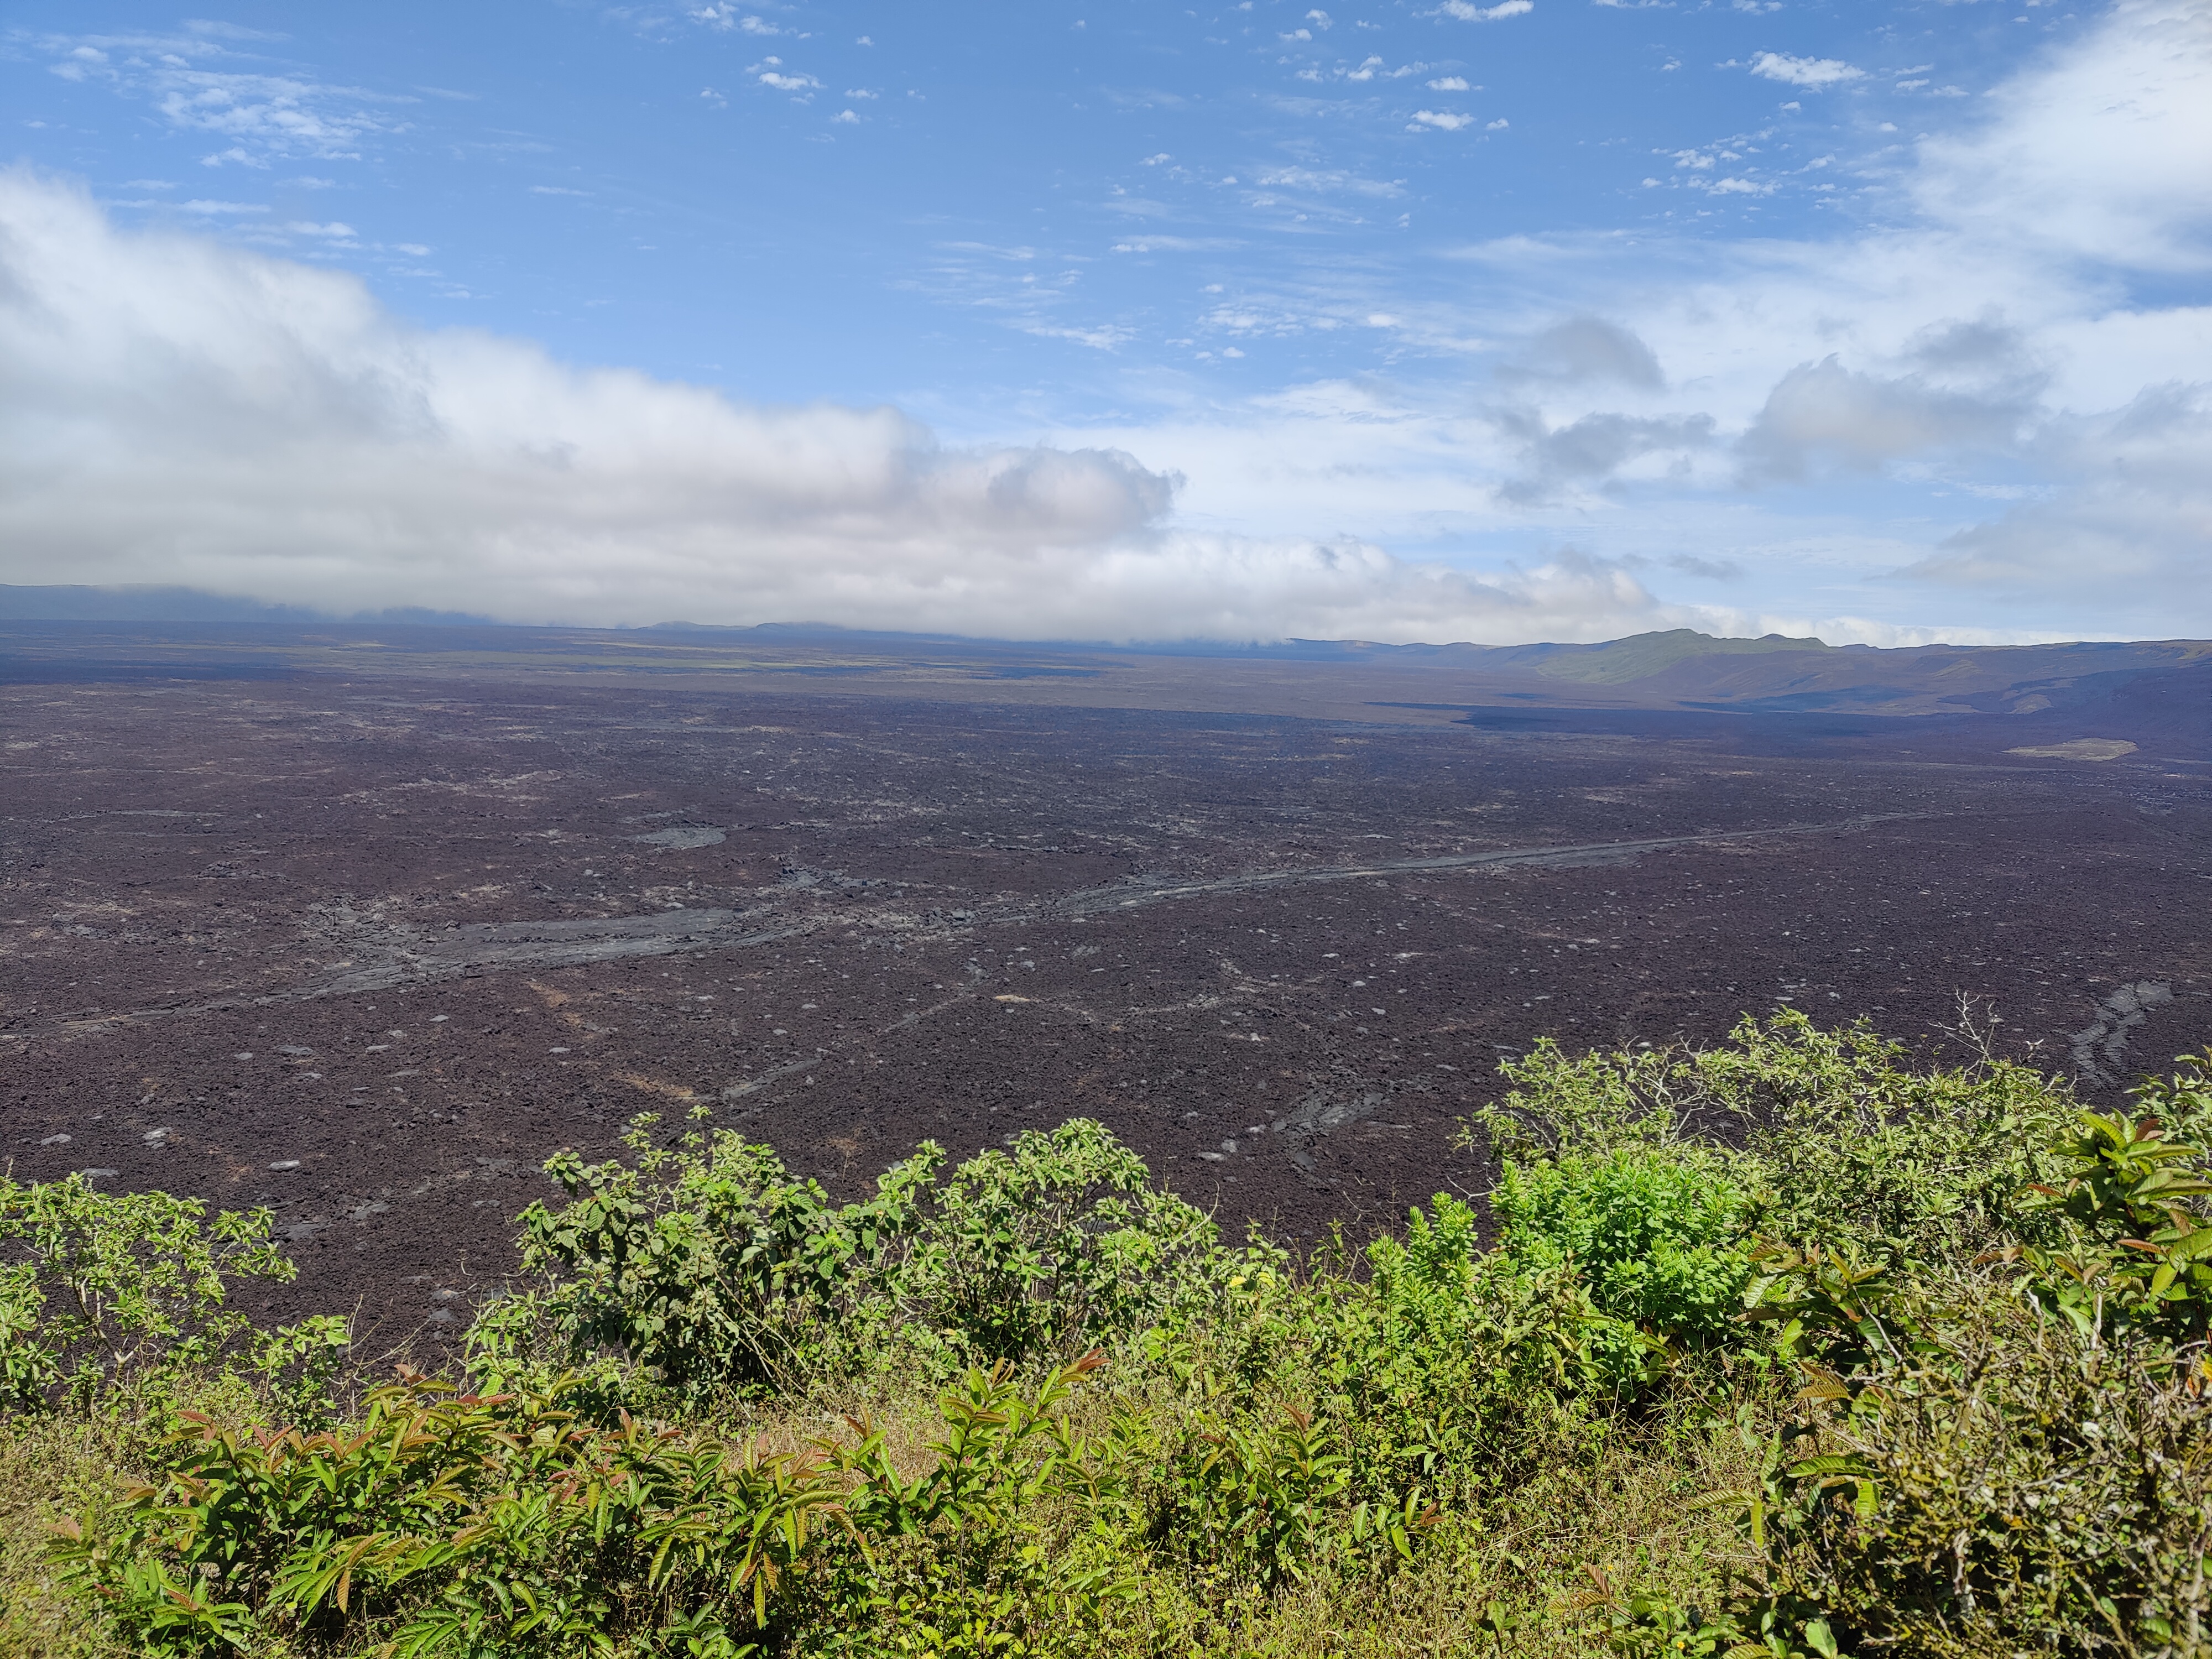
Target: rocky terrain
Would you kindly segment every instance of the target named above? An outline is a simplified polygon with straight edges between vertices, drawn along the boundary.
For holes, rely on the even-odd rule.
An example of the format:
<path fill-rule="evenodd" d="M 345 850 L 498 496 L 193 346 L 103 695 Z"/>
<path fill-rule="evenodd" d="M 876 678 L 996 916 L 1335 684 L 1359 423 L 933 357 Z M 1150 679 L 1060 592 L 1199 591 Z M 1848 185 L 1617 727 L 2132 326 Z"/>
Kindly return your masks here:
<path fill-rule="evenodd" d="M 1455 1124 L 1498 1091 L 1497 1063 L 1547 1035 L 1574 1046 L 1713 1037 L 1742 1012 L 1791 1005 L 1952 1052 L 1960 995 L 1996 1012 L 1998 1046 L 2075 1076 L 2094 1098 L 2212 1036 L 2212 800 L 2201 750 L 2048 725 L 2014 742 L 2037 714 L 1899 720 L 1516 706 L 1418 667 L 944 648 L 844 657 L 817 642 L 727 666 L 565 633 L 490 652 L 470 637 L 157 638 L 19 628 L 0 637 L 0 1118 L 18 1179 L 91 1169 L 100 1182 L 274 1206 L 304 1267 L 283 1308 L 358 1307 L 384 1340 L 448 1328 L 508 1267 L 512 1223 L 559 1146 L 606 1156 L 637 1112 L 659 1112 L 666 1134 L 702 1106 L 846 1192 L 927 1137 L 961 1156 L 1077 1112 L 1100 1117 L 1232 1227 L 1256 1218 L 1285 1238 L 1385 1225 L 1408 1202 L 1483 1182 Z"/>

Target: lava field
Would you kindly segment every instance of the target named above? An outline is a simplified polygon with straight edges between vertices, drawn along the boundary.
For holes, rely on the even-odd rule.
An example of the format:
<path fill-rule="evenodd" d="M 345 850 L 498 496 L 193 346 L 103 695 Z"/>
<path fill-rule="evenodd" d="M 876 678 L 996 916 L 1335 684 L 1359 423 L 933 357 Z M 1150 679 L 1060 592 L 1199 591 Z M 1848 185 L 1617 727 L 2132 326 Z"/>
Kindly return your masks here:
<path fill-rule="evenodd" d="M 1731 744 L 1698 734 L 1473 726 L 1442 706 L 1333 691 L 1320 719 L 1232 664 L 1177 668 L 1185 708 L 1089 706 L 1076 670 L 927 686 L 702 675 L 507 676 L 447 666 L 357 674 L 340 665 L 267 675 L 18 675 L 0 688 L 0 1108 L 17 1180 L 92 1169 L 101 1183 L 271 1206 L 303 1269 L 272 1311 L 358 1310 L 373 1342 L 449 1331 L 511 1266 L 514 1215 L 550 1189 L 538 1166 L 560 1146 L 608 1157 L 641 1111 L 672 1135 L 697 1105 L 848 1194 L 927 1137 L 961 1157 L 1078 1114 L 1098 1117 L 1231 1230 L 1255 1219 L 1286 1242 L 1375 1231 L 1435 1191 L 1480 1189 L 1486 1176 L 1457 1125 L 1500 1090 L 1498 1063 L 1547 1035 L 1573 1047 L 1718 1038 L 1741 1013 L 1788 1004 L 1944 1052 L 1962 994 L 1996 1012 L 2000 1047 L 2074 1076 L 2094 1099 L 2212 1036 L 2212 798 L 2203 766 L 2010 757 L 1990 746 Z"/>

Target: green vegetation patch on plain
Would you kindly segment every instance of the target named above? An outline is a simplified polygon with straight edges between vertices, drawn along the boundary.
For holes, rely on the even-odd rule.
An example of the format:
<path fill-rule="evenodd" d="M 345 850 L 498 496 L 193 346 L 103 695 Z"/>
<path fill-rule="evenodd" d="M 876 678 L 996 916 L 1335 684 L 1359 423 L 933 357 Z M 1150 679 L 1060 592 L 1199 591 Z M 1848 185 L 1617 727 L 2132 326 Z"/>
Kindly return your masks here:
<path fill-rule="evenodd" d="M 1788 1012 L 1714 1047 L 1574 1055 L 1547 1043 L 1506 1068 L 1511 1092 L 1467 1127 L 1500 1171 L 1479 1202 L 1439 1194 L 1394 1236 L 1296 1261 L 1258 1236 L 1230 1242 L 1097 1124 L 1078 1119 L 955 1166 L 927 1145 L 848 1204 L 702 1115 L 670 1133 L 641 1119 L 628 1160 L 548 1164 L 563 1196 L 521 1217 L 522 1274 L 469 1330 L 459 1376 L 357 1375 L 340 1321 L 258 1331 L 225 1309 L 239 1276 L 285 1272 L 264 1214 L 210 1216 L 191 1200 L 0 1182 L 0 1642 L 11 1652 L 395 1656 L 1287 1655 L 2207 1656 L 2205 1555 L 2211 1544 L 2212 1053 L 2138 1089 L 2128 1113 L 2086 1113 L 2051 1079 L 1996 1059 L 1928 1072 L 1863 1028 L 1826 1031 Z"/>

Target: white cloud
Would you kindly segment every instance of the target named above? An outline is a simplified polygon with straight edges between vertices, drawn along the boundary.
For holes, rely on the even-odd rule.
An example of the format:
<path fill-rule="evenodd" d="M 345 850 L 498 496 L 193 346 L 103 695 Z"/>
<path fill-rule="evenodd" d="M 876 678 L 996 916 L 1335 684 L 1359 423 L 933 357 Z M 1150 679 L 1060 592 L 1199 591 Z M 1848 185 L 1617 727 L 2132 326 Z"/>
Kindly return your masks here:
<path fill-rule="evenodd" d="M 1396 199 L 1405 195 L 1404 181 L 1368 179 L 1343 170 L 1291 167 L 1269 169 L 1255 176 L 1254 182 L 1258 188 L 1318 193 L 1346 193 L 1377 199 Z"/>
<path fill-rule="evenodd" d="M 1375 267 L 1248 274 L 1142 325 L 1177 347 L 1178 374 L 1150 382 L 1122 313 L 1083 295 L 1074 258 L 1032 249 L 946 251 L 932 291 L 1031 333 L 1106 351 L 1126 417 L 1052 434 L 1049 447 L 950 448 L 885 411 L 750 410 L 690 387 L 567 370 L 524 344 L 406 330 L 336 277 L 214 252 L 204 240 L 117 236 L 66 191 L 98 231 L 17 238 L 11 258 L 93 273 L 70 353 L 49 361 L 16 311 L 50 288 L 0 271 L 0 559 L 64 580 L 196 580 L 309 603 L 440 603 L 560 616 L 635 599 L 633 619 L 724 611 L 1020 633 L 1169 634 L 1186 582 L 1204 589 L 1191 614 L 1242 617 L 1226 630 L 1435 638 L 1586 637 L 1671 623 L 1853 639 L 2021 635 L 2212 633 L 2212 305 L 2199 303 L 2212 235 L 2212 3 L 2119 0 L 1971 104 L 1917 105 L 1934 137 L 1886 140 L 1869 120 L 1814 161 L 1759 132 L 1677 155 L 1674 184 L 1725 197 L 1837 179 L 1862 205 L 1825 235 L 1672 234 L 1655 218 L 1618 231 L 1509 238 L 1462 251 L 1480 280 L 1430 284 Z M 1261 204 L 1349 216 L 1406 187 L 1309 164 L 1248 175 Z M 1283 388 L 1278 340 L 1382 328 L 1368 374 Z M 1150 235 L 1175 204 L 1124 196 L 1130 251 L 1221 246 Z M 264 213 L 203 211 L 192 218 L 242 238 L 278 234 Z M 999 475 L 1053 503 L 1010 531 Z M 206 290 L 143 274 L 159 261 L 233 273 Z M 224 333 L 264 313 L 287 319 L 250 350 Z M 177 411 L 206 408 L 244 437 L 224 444 Z M 18 178 L 5 197 L 21 213 L 56 192 Z M 781 471 L 753 458 L 787 442 L 811 459 Z M 378 518 L 368 480 L 391 480 L 397 512 Z M 345 295 L 370 320 L 338 328 L 325 319 Z M 1079 592 L 1105 621 L 1062 624 Z M 1732 607 L 1703 606 L 1725 568 Z M 664 452 L 633 435 L 687 432 Z"/>
<path fill-rule="evenodd" d="M 172 233 L 118 231 L 86 194 L 15 168 L 0 179 L 0 581 L 180 584 L 337 609 L 419 604 L 531 621 L 806 620 L 1033 638 L 1595 637 L 1671 617 L 1624 567 L 1563 553 L 1489 579 L 1405 562 L 1358 539 L 1200 534 L 1167 524 L 1175 480 L 1112 448 L 947 448 L 898 410 L 826 405 L 763 409 L 632 372 L 573 369 L 529 343 L 471 331 L 422 331 L 385 313 L 356 280 Z"/>
<path fill-rule="evenodd" d="M 2212 6 L 2201 0 L 2124 0 L 2076 46 L 1988 94 L 1989 119 L 1923 143 L 1916 195 L 1927 212 L 2011 246 L 2039 246 L 2080 258 L 2143 268 L 2201 271 L 2212 266 Z"/>
<path fill-rule="evenodd" d="M 1816 89 L 1864 78 L 1864 71 L 1842 60 L 1798 57 L 1765 52 L 1756 54 L 1747 66 L 1753 74 L 1784 83 Z"/>
<path fill-rule="evenodd" d="M 1976 446 L 2003 451 L 2014 443 L 2037 413 L 2043 377 L 2027 375 L 1989 391 L 1955 390 L 1920 374 L 1888 377 L 1850 370 L 1832 356 L 1790 369 L 1775 386 L 1743 440 L 1744 451 L 1755 472 L 1770 477 L 1798 478 L 1824 461 L 1847 470 L 1872 471 L 1899 458 L 1920 457 Z"/>
<path fill-rule="evenodd" d="M 1584 314 L 1568 318 L 1539 331 L 1521 350 L 1501 363 L 1496 372 L 1502 381 L 1516 386 L 1537 383 L 1562 386 L 1611 383 L 1643 391 L 1659 391 L 1666 383 L 1659 362 L 1649 345 L 1631 330 L 1597 316 Z"/>
<path fill-rule="evenodd" d="M 2054 420 L 2036 435 L 2034 449 L 2051 484 L 1996 519 L 1966 527 L 1949 536 L 1903 573 L 1911 579 L 1988 592 L 2031 589 L 2103 612 L 2128 603 L 2151 625 L 2136 630 L 2160 634 L 2203 630 L 2203 592 L 2212 574 L 2212 384 L 2150 386 L 2118 410 Z"/>
<path fill-rule="evenodd" d="M 776 36 L 787 33 L 757 15 L 743 14 L 737 6 L 719 1 L 694 9 L 688 14 L 694 21 L 721 32 L 735 31 L 755 36 Z"/>
<path fill-rule="evenodd" d="M 1425 127 L 1445 131 L 1457 131 L 1475 124 L 1476 117 L 1447 112 L 1433 112 L 1424 109 L 1415 111 L 1408 125 L 1408 131 L 1419 131 Z"/>
<path fill-rule="evenodd" d="M 1469 90 L 1469 83 L 1464 77 L 1453 76 L 1430 80 L 1425 84 L 1430 90 L 1463 92 Z"/>
<path fill-rule="evenodd" d="M 1950 638 L 2212 635 L 2212 305 L 2200 300 L 2212 252 L 2212 6 L 2201 0 L 2126 0 L 1986 96 L 1951 131 L 1890 154 L 1887 177 L 1858 172 L 1869 210 L 1826 238 L 1671 236 L 1651 228 L 1504 240 L 1463 251 L 1483 271 L 1462 296 L 1376 282 L 1345 290 L 1347 320 L 1388 315 L 1394 350 L 1453 364 L 1442 374 L 1407 368 L 1197 413 L 1064 430 L 1058 441 L 1119 446 L 1189 474 L 1178 505 L 1189 518 L 1267 532 L 1326 524 L 1403 550 L 1430 545 L 1479 565 L 1534 544 L 1570 544 L 1613 557 L 1660 593 L 1693 574 L 1666 562 L 1682 551 L 1741 570 L 1728 592 L 1743 619 L 1790 617 L 1783 630 L 1883 642 L 1935 627 Z M 1236 338 L 1312 331 L 1322 296 L 1285 284 L 1247 283 L 1207 324 Z M 1771 148 L 1757 135 L 1679 156 L 1682 179 L 1724 183 Z M 1487 366 L 1497 395 L 1476 419 L 1467 406 Z M 1815 176 L 1851 175 L 1848 155 Z"/>
<path fill-rule="evenodd" d="M 1468 21 L 1495 21 L 1527 14 L 1534 10 L 1533 0 L 1505 0 L 1486 8 L 1471 3 L 1467 0 L 1444 0 L 1439 9 L 1442 15 Z"/>
<path fill-rule="evenodd" d="M 787 75 L 776 70 L 769 70 L 760 72 L 757 78 L 759 84 L 789 92 L 800 93 L 820 88 L 823 83 L 811 74 Z"/>
<path fill-rule="evenodd" d="M 400 109 L 407 100 L 299 76 L 243 69 L 236 57 L 219 40 L 265 38 L 228 29 L 195 27 L 182 34 L 49 35 L 22 43 L 28 49 L 52 55 L 51 72 L 70 81 L 106 86 L 123 95 L 149 101 L 171 128 L 228 139 L 228 145 L 202 158 L 204 164 L 263 167 L 283 158 L 359 159 L 367 143 L 409 130 Z"/>

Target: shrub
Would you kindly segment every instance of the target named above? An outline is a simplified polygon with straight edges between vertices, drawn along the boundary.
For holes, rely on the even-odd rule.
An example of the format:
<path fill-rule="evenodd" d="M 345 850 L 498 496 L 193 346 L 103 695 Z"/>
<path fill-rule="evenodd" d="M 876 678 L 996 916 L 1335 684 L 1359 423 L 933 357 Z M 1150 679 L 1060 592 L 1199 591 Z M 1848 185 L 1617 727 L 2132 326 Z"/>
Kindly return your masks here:
<path fill-rule="evenodd" d="M 2177 1376 L 2157 1346 L 2095 1344 L 2069 1323 L 2042 1319 L 2005 1289 L 1966 1284 L 1948 1287 L 1903 1318 L 1913 1339 L 1910 1354 L 1814 1414 L 1818 1431 L 1798 1445 L 1773 1542 L 1777 1588 L 1817 1606 L 1852 1644 L 1935 1653 L 1994 1648 L 2084 1653 L 2194 1649 L 2209 1611 L 2203 1565 L 2212 1516 L 2204 1470 L 2212 1455 L 2212 1406 L 2203 1399 L 2201 1369 Z"/>
<path fill-rule="evenodd" d="M 341 1329 L 302 1326 L 257 1342 L 258 1393 L 177 1423 L 148 1456 L 155 1474 L 82 1506 L 53 1550 L 79 1593 L 132 1650 L 525 1659 L 525 1656 L 1361 1654 L 1416 1650 L 1826 1659 L 2033 1654 L 2203 1659 L 2212 1523 L 2212 1054 L 2139 1090 L 2130 1114 L 2081 1114 L 2048 1081 L 1993 1061 L 1915 1077 L 1890 1044 L 1787 1016 L 1742 1026 L 1727 1048 L 1572 1057 L 1546 1048 L 1511 1068 L 1515 1092 L 1483 1125 L 1506 1156 L 1489 1212 L 1444 1195 L 1355 1259 L 1338 1237 L 1299 1269 L 1261 1240 L 1236 1251 L 1098 1126 L 1077 1121 L 948 1170 L 928 1146 L 848 1206 L 736 1136 L 694 1133 L 625 1165 L 555 1161 L 571 1197 L 525 1218 L 538 1289 L 487 1309 L 471 1336 L 483 1395 L 410 1376 L 345 1412 Z M 878 1400 L 882 1417 L 823 1415 L 833 1394 Z M 106 1424 L 161 1399 L 109 1395 Z"/>
<path fill-rule="evenodd" d="M 1571 1157 L 1522 1166 L 1509 1162 L 1490 1201 L 1504 1228 L 1500 1247 L 1510 1258 L 1535 1271 L 1572 1266 L 1587 1280 L 1595 1308 L 1664 1338 L 1709 1343 L 1731 1330 L 1751 1269 L 1744 1235 L 1751 1203 L 1716 1161 L 1684 1152 L 1670 1156 L 1624 1147 L 1605 1156 Z"/>
<path fill-rule="evenodd" d="M 930 1143 L 880 1177 L 871 1199 L 836 1206 L 814 1181 L 793 1178 L 773 1151 L 727 1132 L 694 1132 L 671 1151 L 650 1148 L 644 1119 L 632 1135 L 640 1161 L 587 1166 L 565 1152 L 546 1165 L 572 1198 L 561 1210 L 534 1204 L 522 1217 L 524 1268 L 546 1276 L 541 1291 L 492 1311 L 472 1334 L 472 1365 L 489 1381 L 522 1376 L 544 1354 L 544 1328 L 567 1364 L 584 1365 L 617 1353 L 682 1402 L 802 1389 L 881 1364 L 895 1339 L 904 1361 L 942 1377 L 971 1364 L 1070 1357 L 1214 1304 L 1238 1262 L 1203 1212 L 1154 1187 L 1145 1163 L 1094 1121 L 1075 1119 L 968 1161 L 939 1181 L 944 1153 Z"/>
<path fill-rule="evenodd" d="M 1051 1354 L 1066 1357 L 1212 1307 L 1241 1259 L 1221 1248 L 1217 1228 L 1201 1211 L 1155 1186 L 1145 1162 L 1095 1121 L 1073 1118 L 1050 1132 L 1024 1131 L 1009 1152 L 988 1151 L 958 1167 L 932 1198 L 908 1255 L 883 1286 L 901 1313 L 942 1341 L 946 1357 L 993 1363 Z"/>
<path fill-rule="evenodd" d="M 297 1271 L 271 1241 L 270 1212 L 220 1212 L 209 1224 L 204 1202 L 161 1193 L 104 1194 L 74 1174 L 58 1182 L 22 1185 L 0 1174 L 0 1387 L 12 1409 L 38 1409 L 66 1393 L 82 1404 L 119 1382 L 160 1381 L 222 1358 L 250 1326 L 246 1316 L 225 1306 L 231 1282 L 241 1277 L 289 1281 Z"/>
<path fill-rule="evenodd" d="M 1515 1088 L 1476 1121 L 1497 1156 L 1608 1157 L 1625 1147 L 1701 1145 L 1728 1160 L 1732 1178 L 1757 1200 L 1756 1230 L 1784 1240 L 1845 1244 L 1929 1261 L 2009 1240 L 2034 1227 L 2021 1213 L 2020 1194 L 2053 1170 L 2055 1144 L 2075 1110 L 2061 1086 L 2029 1068 L 1984 1054 L 1965 1067 L 1909 1070 L 1903 1048 L 1860 1024 L 1824 1031 L 1799 1010 L 1784 1010 L 1765 1020 L 1747 1016 L 1723 1046 L 1705 1050 L 1668 1048 L 1570 1056 L 1548 1039 L 1502 1069 Z"/>
<path fill-rule="evenodd" d="M 532 1328 L 542 1321 L 574 1360 L 617 1352 L 681 1401 L 791 1385 L 833 1364 L 878 1329 L 888 1313 L 878 1287 L 881 1273 L 919 1226 L 923 1193 L 943 1154 L 930 1144 L 882 1176 L 871 1200 L 835 1206 L 817 1182 L 793 1178 L 773 1151 L 727 1132 L 688 1133 L 674 1150 L 651 1146 L 649 1116 L 634 1123 L 630 1140 L 639 1162 L 586 1165 L 570 1152 L 556 1154 L 545 1166 L 572 1200 L 557 1211 L 535 1202 L 522 1214 L 522 1268 L 546 1279 L 536 1297 L 496 1311 L 473 1343 L 481 1368 L 503 1376 L 532 1355 Z"/>
<path fill-rule="evenodd" d="M 766 1455 L 702 1431 L 590 1428 L 562 1407 L 558 1394 L 477 1398 L 412 1376 L 368 1395 L 358 1430 L 320 1434 L 238 1431 L 193 1413 L 178 1433 L 167 1479 L 129 1492 L 112 1509 L 64 1525 L 55 1553 L 77 1584 L 108 1604 L 120 1629 L 147 1653 L 191 1653 L 277 1638 L 321 1644 L 380 1633 L 395 1656 L 556 1654 L 679 1632 L 695 1653 L 744 1653 L 787 1603 L 814 1522 L 834 1510 L 843 1489 L 821 1458 Z"/>
<path fill-rule="evenodd" d="M 2165 1139 L 2157 1119 L 2083 1114 L 2045 1150 L 2062 1170 L 2022 1206 L 2063 1227 L 2062 1248 L 2017 1243 L 1909 1277 L 1830 1249 L 1773 1253 L 1756 1313 L 1779 1324 L 1777 1348 L 1809 1377 L 1800 1419 L 1777 1436 L 1763 1493 L 1747 1495 L 1762 1562 L 1757 1613 L 1817 1613 L 1838 1641 L 1903 1653 L 2197 1651 L 2209 1612 L 2204 1563 L 2212 1539 L 2212 1370 L 2202 1340 L 2212 1308 L 2212 1231 L 2202 1214 L 2212 1182 L 2203 1148 Z M 2149 1085 L 2137 1100 L 2165 1102 L 2172 1085 Z"/>

